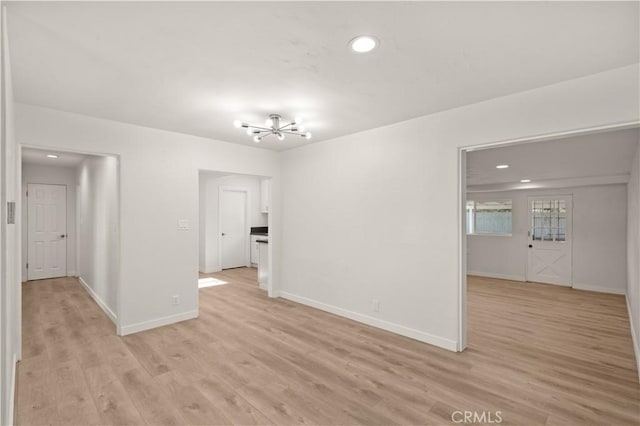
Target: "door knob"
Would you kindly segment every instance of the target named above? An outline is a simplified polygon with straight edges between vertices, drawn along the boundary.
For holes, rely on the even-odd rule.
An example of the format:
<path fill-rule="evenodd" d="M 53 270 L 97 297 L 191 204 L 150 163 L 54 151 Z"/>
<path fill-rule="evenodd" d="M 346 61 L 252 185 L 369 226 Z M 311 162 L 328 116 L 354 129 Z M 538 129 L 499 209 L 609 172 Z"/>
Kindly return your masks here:
<path fill-rule="evenodd" d="M 533 248 L 533 245 L 529 244 L 531 245 L 528 245 L 529 248 Z"/>
<path fill-rule="evenodd" d="M 223 233 L 221 233 L 222 236 L 226 236 L 225 235 L 224 231 Z"/>
<path fill-rule="evenodd" d="M 64 234 L 60 235 L 60 238 L 66 238 L 66 236 L 67 235 Z"/>

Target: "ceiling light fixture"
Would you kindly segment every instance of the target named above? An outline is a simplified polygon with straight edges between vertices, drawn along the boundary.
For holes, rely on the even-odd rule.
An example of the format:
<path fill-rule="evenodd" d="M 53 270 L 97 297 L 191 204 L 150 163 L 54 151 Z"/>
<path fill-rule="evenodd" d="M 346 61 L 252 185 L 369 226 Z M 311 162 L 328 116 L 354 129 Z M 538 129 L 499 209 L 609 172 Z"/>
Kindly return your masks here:
<path fill-rule="evenodd" d="M 47 158 L 56 159 L 60 157 L 57 155 L 51 154 L 47 154 L 46 156 Z"/>
<path fill-rule="evenodd" d="M 299 136 L 307 139 L 311 138 L 311 132 L 305 132 L 305 128 L 301 124 L 302 120 L 300 117 L 296 117 L 293 121 L 283 123 L 281 115 L 277 114 L 271 114 L 265 122 L 265 126 L 251 124 L 237 120 L 234 121 L 234 127 L 246 129 L 247 135 L 254 136 L 253 140 L 257 143 L 271 135 L 275 135 L 279 141 L 285 140 L 285 135 L 288 134 Z"/>
<path fill-rule="evenodd" d="M 523 179 L 519 181 L 522 183 L 530 183 L 531 181 L 531 179 Z"/>
<path fill-rule="evenodd" d="M 369 52 L 373 50 L 378 46 L 379 42 L 375 37 L 371 36 L 358 36 L 350 41 L 350 45 L 352 50 L 358 53 L 365 53 Z"/>
<path fill-rule="evenodd" d="M 509 165 L 505 164 L 499 164 L 501 165 L 497 165 L 496 168 L 499 169 L 505 169 L 509 167 Z"/>

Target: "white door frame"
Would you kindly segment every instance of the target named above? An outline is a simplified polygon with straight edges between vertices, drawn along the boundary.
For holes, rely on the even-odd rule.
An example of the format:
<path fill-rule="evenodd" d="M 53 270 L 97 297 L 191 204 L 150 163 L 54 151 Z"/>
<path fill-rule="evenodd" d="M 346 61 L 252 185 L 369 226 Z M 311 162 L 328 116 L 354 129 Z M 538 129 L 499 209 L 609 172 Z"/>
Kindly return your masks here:
<path fill-rule="evenodd" d="M 245 266 L 250 266 L 250 232 L 249 209 L 249 190 L 246 188 L 220 186 L 218 193 L 218 265 L 222 271 L 222 240 L 221 236 L 222 228 L 222 218 L 223 194 L 225 191 L 232 192 L 241 192 L 245 194 L 245 233 L 246 237 L 245 246 Z"/>
<path fill-rule="evenodd" d="M 543 135 L 484 143 L 480 144 L 458 147 L 458 215 L 459 219 L 458 236 L 458 334 L 457 352 L 465 351 L 467 345 L 467 317 L 466 313 L 467 303 L 467 259 L 466 216 L 466 153 L 472 151 L 495 147 L 501 147 L 570 137 L 639 127 L 640 121 L 631 122 L 553 133 Z"/>

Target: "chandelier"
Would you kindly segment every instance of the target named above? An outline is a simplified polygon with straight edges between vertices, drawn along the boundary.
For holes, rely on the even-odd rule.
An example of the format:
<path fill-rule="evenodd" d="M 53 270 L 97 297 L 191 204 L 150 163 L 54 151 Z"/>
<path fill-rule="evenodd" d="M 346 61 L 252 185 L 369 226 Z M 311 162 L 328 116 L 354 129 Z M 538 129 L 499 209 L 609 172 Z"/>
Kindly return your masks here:
<path fill-rule="evenodd" d="M 265 122 L 265 126 L 251 124 L 238 120 L 234 121 L 234 127 L 246 129 L 246 135 L 253 136 L 253 140 L 257 143 L 261 141 L 265 138 L 272 135 L 276 136 L 278 140 L 283 141 L 286 134 L 298 136 L 308 139 L 312 138 L 310 132 L 306 132 L 301 119 L 297 118 L 289 122 L 283 122 L 280 114 L 270 114 L 268 119 Z"/>

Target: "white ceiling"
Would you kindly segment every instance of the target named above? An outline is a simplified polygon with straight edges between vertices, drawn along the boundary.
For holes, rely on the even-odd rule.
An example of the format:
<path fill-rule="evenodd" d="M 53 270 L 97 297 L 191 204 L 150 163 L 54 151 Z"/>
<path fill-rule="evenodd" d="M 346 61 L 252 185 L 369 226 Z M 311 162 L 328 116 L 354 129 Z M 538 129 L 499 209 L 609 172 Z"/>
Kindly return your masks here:
<path fill-rule="evenodd" d="M 537 187 L 542 182 L 546 181 L 593 177 L 609 177 L 630 174 L 632 161 L 640 139 L 640 133 L 638 128 L 610 132 L 597 133 L 560 139 L 473 151 L 467 154 L 467 185 L 478 189 L 482 186 L 490 186 L 498 184 L 504 189 L 518 188 L 520 179 L 531 179 L 532 183 L 526 187 Z M 508 169 L 495 169 L 500 164 L 510 165 Z"/>
<path fill-rule="evenodd" d="M 38 165 L 43 165 L 57 167 L 75 167 L 91 156 L 80 154 L 50 150 L 43 150 L 28 148 L 22 148 L 22 160 L 23 164 Z M 47 154 L 59 155 L 58 159 L 47 158 Z"/>
<path fill-rule="evenodd" d="M 255 145 L 247 135 L 231 125 L 234 119 L 262 122 L 269 113 L 303 116 L 315 142 L 447 109 L 639 62 L 638 2 L 221 2 L 9 2 L 8 26 L 16 101 L 136 124 L 246 144 Z M 353 54 L 347 43 L 359 34 L 373 34 L 381 40 L 380 48 L 369 54 Z M 290 138 L 283 142 L 263 141 L 260 146 L 281 150 L 309 142 Z"/>

